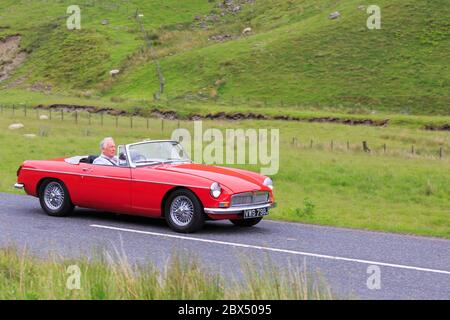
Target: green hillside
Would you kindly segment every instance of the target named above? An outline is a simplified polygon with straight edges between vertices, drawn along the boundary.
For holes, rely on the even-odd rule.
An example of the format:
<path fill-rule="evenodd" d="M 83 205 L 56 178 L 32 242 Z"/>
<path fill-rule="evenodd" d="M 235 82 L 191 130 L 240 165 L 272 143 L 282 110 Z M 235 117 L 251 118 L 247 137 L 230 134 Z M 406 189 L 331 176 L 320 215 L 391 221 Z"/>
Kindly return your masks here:
<path fill-rule="evenodd" d="M 82 30 L 68 31 L 66 27 L 66 11 L 69 1 L 0 1 L 0 38 L 21 34 L 21 49 L 28 53 L 27 59 L 14 71 L 9 79 L 0 83 L 0 100 L 17 95 L 17 102 L 31 94 L 30 90 L 53 97 L 60 95 L 79 97 L 87 101 L 98 99 L 104 103 L 138 103 L 144 100 L 151 103 L 159 85 L 155 64 L 148 49 L 142 50 L 145 40 L 136 20 L 136 11 L 144 16 L 140 18 L 151 38 L 165 78 L 165 92 L 162 99 L 206 103 L 216 101 L 231 105 L 236 101 L 275 106 L 281 114 L 283 107 L 325 109 L 363 109 L 394 113 L 450 115 L 450 75 L 448 55 L 450 51 L 450 8 L 445 0 L 381 0 L 377 2 L 381 9 L 381 30 L 368 30 L 366 26 L 368 15 L 365 8 L 370 4 L 354 0 L 342 1 L 288 0 L 251 0 L 213 1 L 204 0 L 126 1 L 78 1 L 82 11 Z M 113 69 L 121 69 L 117 77 L 111 78 L 108 72 Z M 336 11 L 342 15 L 337 19 L 329 19 L 329 14 Z M 252 31 L 244 36 L 241 31 L 250 26 Z"/>

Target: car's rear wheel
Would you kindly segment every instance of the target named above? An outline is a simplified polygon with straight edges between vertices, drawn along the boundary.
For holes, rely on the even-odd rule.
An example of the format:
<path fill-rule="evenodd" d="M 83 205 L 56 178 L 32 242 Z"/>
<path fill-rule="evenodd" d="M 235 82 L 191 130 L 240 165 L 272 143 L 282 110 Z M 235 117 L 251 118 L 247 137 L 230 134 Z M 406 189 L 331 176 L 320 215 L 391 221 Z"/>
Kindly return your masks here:
<path fill-rule="evenodd" d="M 262 219 L 262 217 L 257 217 L 259 218 L 241 219 L 235 219 L 229 220 L 235 225 L 241 227 L 250 227 L 255 225 L 259 223 Z"/>
<path fill-rule="evenodd" d="M 44 181 L 40 186 L 39 190 L 39 194 L 40 204 L 42 208 L 48 215 L 53 216 L 66 216 L 72 212 L 75 206 L 72 204 L 68 190 L 62 182 L 57 180 L 50 179 Z"/>
<path fill-rule="evenodd" d="M 172 229 L 178 232 L 186 233 L 195 232 L 203 227 L 205 220 L 205 215 L 201 204 L 195 195 L 190 190 L 181 189 L 173 192 L 168 198 L 165 204 L 165 217 L 167 222 Z"/>

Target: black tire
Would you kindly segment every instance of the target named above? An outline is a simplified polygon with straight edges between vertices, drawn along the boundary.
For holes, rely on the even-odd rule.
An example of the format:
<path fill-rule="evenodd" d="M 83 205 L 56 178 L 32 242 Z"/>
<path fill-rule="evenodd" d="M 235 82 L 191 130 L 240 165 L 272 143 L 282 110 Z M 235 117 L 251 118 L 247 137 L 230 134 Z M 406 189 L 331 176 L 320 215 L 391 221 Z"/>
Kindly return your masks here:
<path fill-rule="evenodd" d="M 48 179 L 41 184 L 39 188 L 39 196 L 40 204 L 42 208 L 48 215 L 52 216 L 61 217 L 69 215 L 73 211 L 74 207 L 71 201 L 69 193 L 64 183 L 58 180 L 52 179 Z"/>
<path fill-rule="evenodd" d="M 244 227 L 250 227 L 255 225 L 259 223 L 262 219 L 262 217 L 257 217 L 259 218 L 243 219 L 236 219 L 230 220 L 235 226 Z"/>
<path fill-rule="evenodd" d="M 168 224 L 174 231 L 182 233 L 189 233 L 197 231 L 203 227 L 206 218 L 203 209 L 202 205 L 193 192 L 185 189 L 180 189 L 175 191 L 168 197 L 164 207 L 165 218 Z M 182 209 L 186 208 L 186 210 L 177 211 L 181 205 Z"/>

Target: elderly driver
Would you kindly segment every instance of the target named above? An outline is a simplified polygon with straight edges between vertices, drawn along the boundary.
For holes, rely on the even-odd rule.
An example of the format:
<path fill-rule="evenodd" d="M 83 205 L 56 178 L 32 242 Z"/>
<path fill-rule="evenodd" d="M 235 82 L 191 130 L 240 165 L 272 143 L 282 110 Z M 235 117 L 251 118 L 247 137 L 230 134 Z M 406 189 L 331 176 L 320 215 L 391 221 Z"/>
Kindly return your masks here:
<path fill-rule="evenodd" d="M 101 155 L 94 160 L 93 164 L 98 165 L 105 165 L 118 166 L 118 158 L 115 156 L 116 152 L 116 147 L 113 138 L 109 137 L 107 137 L 102 140 L 100 144 L 101 154 Z"/>

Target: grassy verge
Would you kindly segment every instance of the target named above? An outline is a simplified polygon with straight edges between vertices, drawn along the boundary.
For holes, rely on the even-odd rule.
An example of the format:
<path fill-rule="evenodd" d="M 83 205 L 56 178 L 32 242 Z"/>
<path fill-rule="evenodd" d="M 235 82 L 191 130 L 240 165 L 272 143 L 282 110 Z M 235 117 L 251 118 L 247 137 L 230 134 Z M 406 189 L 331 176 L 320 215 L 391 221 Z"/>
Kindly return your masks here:
<path fill-rule="evenodd" d="M 270 219 L 293 221 L 326 225 L 445 237 L 450 237 L 450 226 L 447 221 L 450 211 L 450 190 L 447 185 L 450 180 L 450 134 L 446 132 L 426 131 L 402 126 L 376 127 L 282 121 L 203 121 L 203 128 L 215 127 L 223 132 L 228 128 L 276 128 L 280 129 L 280 170 L 273 178 L 276 184 L 275 193 L 279 206 L 271 212 Z M 135 117 L 131 128 L 130 118 L 119 117 L 117 129 L 114 117 L 104 116 L 102 127 L 100 115 L 92 115 L 90 126 L 86 114 L 81 114 L 76 125 L 73 115 L 60 119 L 58 113 L 54 113 L 52 120 L 38 120 L 33 112 L 25 118 L 20 111 L 13 116 L 10 112 L 0 117 L 0 143 L 2 150 L 0 157 L 0 191 L 15 192 L 12 188 L 17 168 L 25 159 L 46 159 L 64 156 L 98 153 L 98 143 L 104 136 L 114 136 L 118 144 L 128 143 L 148 138 L 157 139 L 167 139 L 178 126 L 193 131 L 192 121 L 172 121 L 149 118 L 148 129 L 146 119 Z M 26 128 L 14 131 L 7 129 L 12 122 L 22 122 Z M 366 141 L 373 152 L 369 154 L 362 151 L 362 141 Z M 259 171 L 261 164 L 239 166 L 246 169 Z M 25 137 L 27 133 L 37 134 L 35 138 Z M 442 148 L 443 158 L 438 156 Z"/>
<path fill-rule="evenodd" d="M 304 272 L 293 268 L 281 271 L 270 263 L 263 266 L 263 270 L 245 262 L 242 265 L 243 279 L 227 281 L 222 276 L 206 271 L 195 258 L 174 254 L 162 271 L 152 264 L 138 265 L 129 263 L 124 256 L 117 254 L 112 256 L 107 253 L 99 259 L 89 260 L 85 258 L 65 260 L 54 256 L 44 259 L 35 258 L 26 253 L 9 248 L 0 250 L 0 299 L 81 299 L 85 300 L 116 299 L 176 299 L 214 300 L 229 299 L 291 299 L 295 300 L 306 299 L 329 299 L 333 298 L 323 281 L 315 281 Z M 72 276 L 79 273 L 79 281 Z"/>

